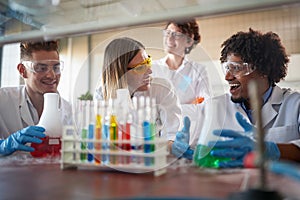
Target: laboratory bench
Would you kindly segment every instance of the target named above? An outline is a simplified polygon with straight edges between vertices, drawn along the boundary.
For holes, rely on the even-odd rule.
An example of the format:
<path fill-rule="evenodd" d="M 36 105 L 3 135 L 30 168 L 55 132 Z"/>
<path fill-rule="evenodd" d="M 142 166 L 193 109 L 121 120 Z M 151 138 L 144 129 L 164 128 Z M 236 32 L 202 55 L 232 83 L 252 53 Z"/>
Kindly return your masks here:
<path fill-rule="evenodd" d="M 167 168 L 166 173 L 156 177 L 152 172 L 146 173 L 129 173 L 117 171 L 109 168 L 103 168 L 99 169 L 95 168 L 81 167 L 66 169 L 62 169 L 58 160 L 49 160 L 45 161 L 30 159 L 22 160 L 22 158 L 13 159 L 8 157 L 0 159 L 0 160 L 0 199 L 31 199 L 29 200 L 58 199 L 86 200 L 93 199 L 211 199 L 227 199 L 232 193 L 244 191 L 248 189 L 257 187 L 259 179 L 259 171 L 256 169 L 229 169 L 225 170 L 205 169 L 201 169 L 192 165 L 192 163 L 184 162 L 180 160 L 172 163 Z M 289 178 L 268 172 L 267 175 L 267 181 L 268 187 L 278 192 L 289 199 L 295 199 L 300 198 L 300 183 Z"/>

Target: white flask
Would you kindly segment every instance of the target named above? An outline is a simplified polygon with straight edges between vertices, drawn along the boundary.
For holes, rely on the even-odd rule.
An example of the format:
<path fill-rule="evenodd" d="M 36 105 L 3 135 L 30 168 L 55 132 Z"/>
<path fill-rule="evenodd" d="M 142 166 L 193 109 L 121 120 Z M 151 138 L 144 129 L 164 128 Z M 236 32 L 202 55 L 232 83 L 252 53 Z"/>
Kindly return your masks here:
<path fill-rule="evenodd" d="M 53 137 L 61 137 L 62 135 L 62 130 L 61 111 L 60 106 L 59 95 L 56 93 L 45 93 L 44 96 L 44 107 L 38 126 L 44 127 L 46 129 L 45 134 L 49 136 L 50 138 Z"/>

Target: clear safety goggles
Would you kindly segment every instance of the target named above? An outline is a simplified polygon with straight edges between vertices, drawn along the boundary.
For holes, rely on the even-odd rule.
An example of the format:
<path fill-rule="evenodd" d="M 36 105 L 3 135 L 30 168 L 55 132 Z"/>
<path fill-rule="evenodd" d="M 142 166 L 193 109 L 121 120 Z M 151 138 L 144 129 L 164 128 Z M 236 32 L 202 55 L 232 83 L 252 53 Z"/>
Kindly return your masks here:
<path fill-rule="evenodd" d="M 26 68 L 32 72 L 41 74 L 43 73 L 47 73 L 51 70 L 53 70 L 55 74 L 61 74 L 62 71 L 64 67 L 64 62 L 59 60 L 42 60 L 38 61 L 23 61 L 22 63 Z"/>
<path fill-rule="evenodd" d="M 163 30 L 163 35 L 166 37 L 172 37 L 176 40 L 180 39 L 181 38 L 186 37 L 186 35 L 180 32 L 174 32 L 170 30 L 165 30 L 167 29 Z"/>
<path fill-rule="evenodd" d="M 152 57 L 149 55 L 148 54 L 148 58 L 147 58 L 142 62 L 134 66 L 127 68 L 127 70 L 131 70 L 139 74 L 143 74 L 144 73 L 150 68 L 151 68 L 152 62 Z"/>
<path fill-rule="evenodd" d="M 253 72 L 256 68 L 252 64 L 237 62 L 231 62 L 230 61 L 222 63 L 222 68 L 223 72 L 225 75 L 229 72 L 234 76 L 236 77 L 240 77 L 248 75 Z"/>

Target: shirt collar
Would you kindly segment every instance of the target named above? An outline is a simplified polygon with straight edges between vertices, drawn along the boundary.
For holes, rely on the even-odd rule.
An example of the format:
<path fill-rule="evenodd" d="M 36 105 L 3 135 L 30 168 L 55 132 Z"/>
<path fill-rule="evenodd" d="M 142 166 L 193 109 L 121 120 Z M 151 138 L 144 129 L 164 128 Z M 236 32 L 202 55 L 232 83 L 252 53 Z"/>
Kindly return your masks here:
<path fill-rule="evenodd" d="M 263 98 L 263 105 L 267 102 L 271 95 L 273 90 L 273 88 L 271 85 L 268 90 L 264 93 Z"/>
<path fill-rule="evenodd" d="M 262 98 L 263 100 L 263 104 L 261 105 L 263 105 L 267 102 L 271 95 L 273 90 L 273 88 L 271 85 L 266 92 L 264 94 Z M 246 113 L 251 122 L 253 122 L 252 110 L 251 109 L 247 109 L 243 101 L 242 103 L 240 103 L 241 106 Z"/>

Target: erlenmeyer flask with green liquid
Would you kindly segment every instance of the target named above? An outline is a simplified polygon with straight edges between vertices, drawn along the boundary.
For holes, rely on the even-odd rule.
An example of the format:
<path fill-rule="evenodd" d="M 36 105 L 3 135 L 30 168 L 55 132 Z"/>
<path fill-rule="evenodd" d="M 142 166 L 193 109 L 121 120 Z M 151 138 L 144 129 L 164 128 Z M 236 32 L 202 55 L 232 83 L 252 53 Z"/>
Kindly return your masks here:
<path fill-rule="evenodd" d="M 227 106 L 221 101 L 216 100 L 218 99 L 208 99 L 206 103 L 205 109 L 203 113 L 205 114 L 205 116 L 199 139 L 195 150 L 194 157 L 194 164 L 197 166 L 205 168 L 219 168 L 219 164 L 217 164 L 221 161 L 227 161 L 231 158 L 227 158 L 211 156 L 210 153 L 215 148 L 212 146 L 208 146 L 208 143 L 213 141 L 217 141 L 221 139 L 223 139 L 222 138 L 213 134 L 213 130 L 218 129 L 223 129 L 224 121 L 225 123 L 226 113 L 224 116 L 220 117 L 220 113 L 218 110 L 219 106 Z"/>

